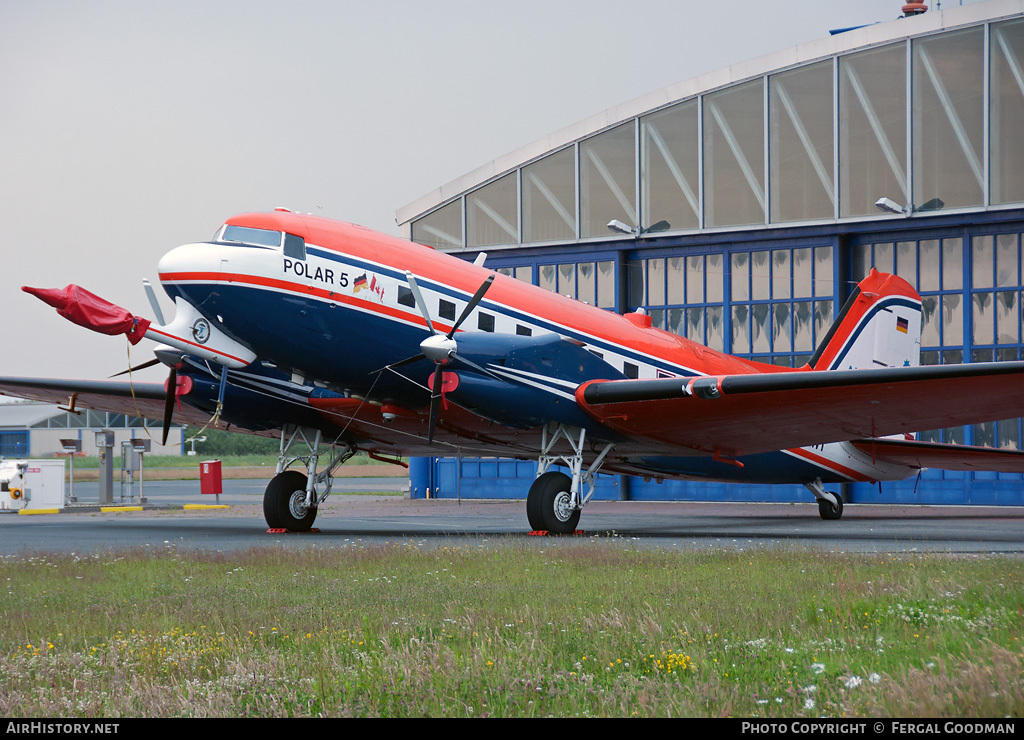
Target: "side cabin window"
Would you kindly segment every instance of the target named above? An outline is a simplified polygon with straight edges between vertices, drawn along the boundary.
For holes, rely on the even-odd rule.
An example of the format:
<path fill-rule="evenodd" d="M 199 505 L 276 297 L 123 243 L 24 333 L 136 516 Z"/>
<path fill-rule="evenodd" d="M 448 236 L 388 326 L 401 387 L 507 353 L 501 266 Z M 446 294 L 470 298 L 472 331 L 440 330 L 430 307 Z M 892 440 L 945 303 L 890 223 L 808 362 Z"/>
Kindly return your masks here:
<path fill-rule="evenodd" d="M 301 260 L 305 260 L 306 254 L 304 239 L 302 237 L 286 233 L 284 235 L 284 255 L 293 259 Z"/>
<path fill-rule="evenodd" d="M 411 290 L 407 287 L 399 285 L 398 288 L 398 304 L 411 308 L 415 308 L 415 298 Z"/>
<path fill-rule="evenodd" d="M 481 331 L 488 332 L 494 332 L 495 328 L 495 316 L 481 312 L 478 317 L 478 327 Z"/>

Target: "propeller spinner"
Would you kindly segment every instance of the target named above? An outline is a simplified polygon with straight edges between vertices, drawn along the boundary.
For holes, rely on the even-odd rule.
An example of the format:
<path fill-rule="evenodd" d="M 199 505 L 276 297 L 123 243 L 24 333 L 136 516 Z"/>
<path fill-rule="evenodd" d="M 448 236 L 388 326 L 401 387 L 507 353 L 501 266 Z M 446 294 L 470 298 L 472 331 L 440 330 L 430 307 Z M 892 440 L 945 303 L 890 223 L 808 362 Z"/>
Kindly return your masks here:
<path fill-rule="evenodd" d="M 411 272 L 406 271 L 406 277 L 417 307 L 424 319 L 431 334 L 420 343 L 420 354 L 403 360 L 387 367 L 392 368 L 418 361 L 425 358 L 435 363 L 435 369 L 430 384 L 431 395 L 427 437 L 428 445 L 432 443 L 438 417 L 442 395 L 444 366 L 457 357 L 458 343 L 454 336 L 463 323 L 480 302 L 493 282 L 494 275 L 488 276 L 472 297 L 448 333 L 444 334 L 435 328 L 417 282 Z"/>

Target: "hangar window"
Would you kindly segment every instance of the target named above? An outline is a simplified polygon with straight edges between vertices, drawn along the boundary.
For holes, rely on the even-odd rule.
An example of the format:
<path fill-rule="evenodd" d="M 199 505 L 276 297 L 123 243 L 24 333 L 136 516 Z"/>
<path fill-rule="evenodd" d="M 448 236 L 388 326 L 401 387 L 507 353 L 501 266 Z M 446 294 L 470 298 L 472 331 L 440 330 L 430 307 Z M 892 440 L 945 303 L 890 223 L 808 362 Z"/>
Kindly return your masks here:
<path fill-rule="evenodd" d="M 760 361 L 786 366 L 801 366 L 809 359 L 814 348 L 831 326 L 834 308 L 833 293 L 833 248 L 829 246 L 788 249 L 762 250 L 753 252 L 737 251 L 731 255 L 731 290 L 732 304 L 730 308 L 731 352 Z"/>
<path fill-rule="evenodd" d="M 530 266 L 520 266 L 518 267 L 510 267 L 496 268 L 496 272 L 516 279 L 529 284 L 533 284 L 533 268 Z"/>
<path fill-rule="evenodd" d="M 616 300 L 615 291 L 615 265 L 613 260 L 604 260 L 596 262 L 564 263 L 557 265 L 539 265 L 539 286 L 543 288 L 597 307 L 614 309 Z"/>
<path fill-rule="evenodd" d="M 890 197 L 902 204 L 908 201 L 906 157 L 906 87 L 906 45 L 899 43 L 859 53 L 842 56 L 839 60 L 839 108 L 840 216 L 875 215 L 879 212 L 874 204 L 881 196 Z"/>
<path fill-rule="evenodd" d="M 230 225 L 225 225 L 214 241 L 233 243 L 238 243 L 247 245 L 277 248 L 281 246 L 282 232 L 256 228 Z"/>
<path fill-rule="evenodd" d="M 769 107 L 771 209 L 772 222 L 833 218 L 835 207 L 833 169 L 833 66 L 831 60 L 769 77 L 770 96 Z"/>
<path fill-rule="evenodd" d="M 704 160 L 705 226 L 718 226 L 764 223 L 766 199 L 764 183 L 764 80 L 754 80 L 705 96 L 704 119 Z"/>
<path fill-rule="evenodd" d="M 607 225 L 610 220 L 617 219 L 633 225 L 638 223 L 635 201 L 636 183 L 635 126 L 631 121 L 580 143 L 580 157 L 581 237 L 606 237 L 609 233 Z"/>
<path fill-rule="evenodd" d="M 466 200 L 467 240 L 468 246 L 477 247 L 518 243 L 519 239 L 517 208 L 517 181 L 515 173 L 511 173 L 467 195 Z"/>
<path fill-rule="evenodd" d="M 576 238 L 576 188 L 574 148 L 569 147 L 522 168 L 522 199 L 523 243 L 572 239 Z"/>
<path fill-rule="evenodd" d="M 642 203 L 643 212 L 641 226 L 647 230 L 655 224 L 667 224 L 666 230 L 694 229 L 699 227 L 699 159 L 700 145 L 697 100 L 695 99 L 641 119 L 641 174 L 643 198 Z"/>
<path fill-rule="evenodd" d="M 438 249 L 456 249 L 463 247 L 462 210 L 462 202 L 460 198 L 415 221 L 412 225 L 412 241 Z"/>
<path fill-rule="evenodd" d="M 984 85 L 979 83 L 984 77 L 984 28 L 977 27 L 913 41 L 913 201 L 917 210 L 933 210 L 982 204 L 985 184 L 984 159 L 982 151 L 984 128 Z"/>
<path fill-rule="evenodd" d="M 990 111 L 991 147 L 990 158 L 991 202 L 996 203 L 1024 202 L 1024 147 L 1022 143 L 1021 122 L 1024 118 L 1024 74 L 1021 66 L 1024 61 L 1024 20 L 1016 20 L 993 25 L 991 32 L 991 82 Z"/>

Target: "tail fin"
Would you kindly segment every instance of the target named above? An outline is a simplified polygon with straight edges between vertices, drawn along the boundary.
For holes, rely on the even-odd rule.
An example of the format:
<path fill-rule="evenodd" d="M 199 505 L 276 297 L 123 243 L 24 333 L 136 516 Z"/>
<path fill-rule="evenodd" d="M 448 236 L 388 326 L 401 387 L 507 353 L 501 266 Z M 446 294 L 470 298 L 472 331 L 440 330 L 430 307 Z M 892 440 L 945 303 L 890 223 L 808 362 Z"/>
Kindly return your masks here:
<path fill-rule="evenodd" d="M 877 367 L 915 367 L 920 364 L 921 298 L 911 285 L 898 276 L 877 272 L 873 267 L 870 274 L 860 282 L 808 363 L 813 370 L 858 369 Z"/>

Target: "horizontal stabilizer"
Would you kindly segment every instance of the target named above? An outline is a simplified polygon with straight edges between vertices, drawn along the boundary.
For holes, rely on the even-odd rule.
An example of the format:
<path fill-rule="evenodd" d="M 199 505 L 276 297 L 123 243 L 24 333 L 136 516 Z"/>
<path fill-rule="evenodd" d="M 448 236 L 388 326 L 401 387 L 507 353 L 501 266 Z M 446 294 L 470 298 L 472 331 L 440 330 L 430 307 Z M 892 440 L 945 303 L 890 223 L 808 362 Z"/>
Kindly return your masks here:
<path fill-rule="evenodd" d="M 880 462 L 897 464 L 920 469 L 928 468 L 955 471 L 988 471 L 1012 473 L 1024 473 L 1024 451 L 907 440 L 879 439 L 865 439 L 851 442 L 857 449 Z"/>

